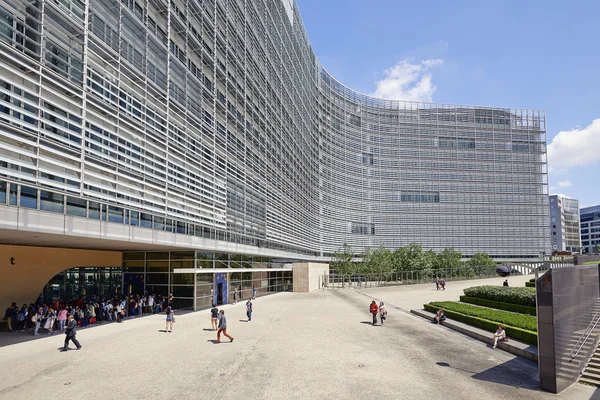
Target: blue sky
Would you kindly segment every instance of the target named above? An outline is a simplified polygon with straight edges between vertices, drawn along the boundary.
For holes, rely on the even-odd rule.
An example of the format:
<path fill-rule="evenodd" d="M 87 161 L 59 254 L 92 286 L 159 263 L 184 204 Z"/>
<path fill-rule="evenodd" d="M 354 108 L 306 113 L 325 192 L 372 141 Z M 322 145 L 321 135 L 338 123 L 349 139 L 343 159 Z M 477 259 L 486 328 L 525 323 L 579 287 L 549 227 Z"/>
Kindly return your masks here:
<path fill-rule="evenodd" d="M 296 0 L 314 51 L 326 69 L 347 86 L 364 93 L 390 98 L 505 107 L 541 109 L 546 111 L 550 191 L 579 199 L 581 207 L 600 204 L 600 31 L 600 1 L 478 1 L 442 1 L 412 2 L 393 0 Z"/>

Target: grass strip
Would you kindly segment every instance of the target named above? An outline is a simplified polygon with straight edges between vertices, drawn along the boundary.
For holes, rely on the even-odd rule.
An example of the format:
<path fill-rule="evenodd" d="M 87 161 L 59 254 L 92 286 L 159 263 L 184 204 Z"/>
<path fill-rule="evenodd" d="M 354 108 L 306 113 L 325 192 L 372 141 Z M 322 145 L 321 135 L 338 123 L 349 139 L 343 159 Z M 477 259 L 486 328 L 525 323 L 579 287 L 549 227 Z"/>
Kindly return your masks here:
<path fill-rule="evenodd" d="M 425 310 L 434 313 L 438 310 L 443 309 L 446 316 L 450 319 L 464 323 L 487 331 L 491 333 L 495 332 L 500 322 L 464 314 L 441 307 L 436 303 L 423 305 Z M 535 332 L 504 324 L 508 339 L 513 339 L 525 343 L 537 346 L 537 333 Z"/>

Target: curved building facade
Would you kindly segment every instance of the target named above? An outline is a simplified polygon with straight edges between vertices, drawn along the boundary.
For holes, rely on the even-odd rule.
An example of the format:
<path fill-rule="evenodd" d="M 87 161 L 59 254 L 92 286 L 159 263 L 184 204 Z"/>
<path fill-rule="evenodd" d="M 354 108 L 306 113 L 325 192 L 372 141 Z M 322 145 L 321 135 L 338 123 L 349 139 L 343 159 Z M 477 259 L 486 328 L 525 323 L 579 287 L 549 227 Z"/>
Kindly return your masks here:
<path fill-rule="evenodd" d="M 103 224 L 99 238 L 121 243 L 124 250 L 156 242 L 168 234 L 172 245 L 211 251 L 230 251 L 292 259 L 327 258 L 344 243 L 351 244 L 356 252 L 383 244 L 391 248 L 415 242 L 438 251 L 451 246 L 468 256 L 482 250 L 499 259 L 537 258 L 550 249 L 546 159 L 545 114 L 541 111 L 379 100 L 353 91 L 328 74 L 314 56 L 294 0 L 45 0 L 11 0 L 0 4 L 0 206 L 63 215 L 63 231 L 17 225 L 20 230 L 35 230 L 73 237 L 88 235 L 85 226 L 95 219 Z M 10 232 L 8 221 L 1 228 Z"/>

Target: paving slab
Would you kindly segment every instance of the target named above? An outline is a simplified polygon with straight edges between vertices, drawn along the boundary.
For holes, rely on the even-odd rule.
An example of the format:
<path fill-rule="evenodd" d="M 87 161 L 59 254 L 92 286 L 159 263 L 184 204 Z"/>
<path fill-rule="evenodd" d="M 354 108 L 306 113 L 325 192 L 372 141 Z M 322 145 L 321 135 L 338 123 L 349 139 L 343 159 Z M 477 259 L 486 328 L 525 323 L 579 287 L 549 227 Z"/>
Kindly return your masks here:
<path fill-rule="evenodd" d="M 5 400 L 38 398 L 43 395 L 52 398 L 150 399 L 202 399 L 248 397 L 255 399 L 469 399 L 501 398 L 505 400 L 551 399 L 590 399 L 600 397 L 595 388 L 576 384 L 558 396 L 536 390 L 537 365 L 509 354 L 489 349 L 482 343 L 442 327 L 435 326 L 418 317 L 390 308 L 385 326 L 371 326 L 368 308 L 370 300 L 358 291 L 325 291 L 307 293 L 283 293 L 256 299 L 252 322 L 246 322 L 244 303 L 224 306 L 229 325 L 228 331 L 236 340 L 215 345 L 216 333 L 211 331 L 208 311 L 178 315 L 173 333 L 165 333 L 165 316 L 161 315 L 129 320 L 122 324 L 110 324 L 80 331 L 77 335 L 83 346 L 81 351 L 58 352 L 64 337 L 52 336 L 0 348 L 0 399 Z"/>

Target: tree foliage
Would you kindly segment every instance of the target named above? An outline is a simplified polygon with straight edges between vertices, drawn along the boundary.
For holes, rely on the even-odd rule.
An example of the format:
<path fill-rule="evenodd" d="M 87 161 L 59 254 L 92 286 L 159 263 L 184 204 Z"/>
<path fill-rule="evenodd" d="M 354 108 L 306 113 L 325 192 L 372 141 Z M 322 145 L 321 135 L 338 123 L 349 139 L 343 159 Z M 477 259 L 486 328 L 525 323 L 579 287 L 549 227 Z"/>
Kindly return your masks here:
<path fill-rule="evenodd" d="M 330 266 L 339 274 L 344 275 L 348 275 L 353 274 L 356 270 L 356 266 L 353 261 L 354 257 L 354 254 L 350 245 L 344 243 L 343 247 L 334 253 Z"/>

